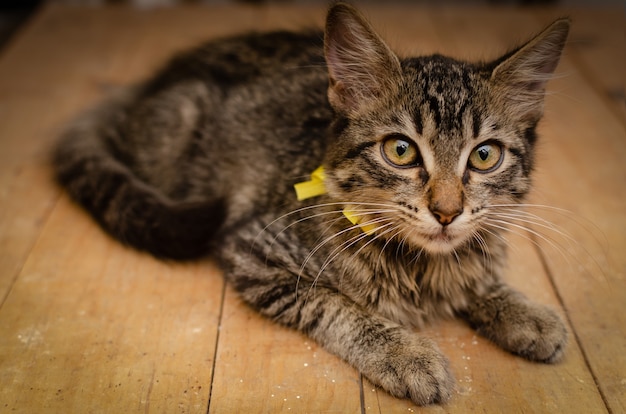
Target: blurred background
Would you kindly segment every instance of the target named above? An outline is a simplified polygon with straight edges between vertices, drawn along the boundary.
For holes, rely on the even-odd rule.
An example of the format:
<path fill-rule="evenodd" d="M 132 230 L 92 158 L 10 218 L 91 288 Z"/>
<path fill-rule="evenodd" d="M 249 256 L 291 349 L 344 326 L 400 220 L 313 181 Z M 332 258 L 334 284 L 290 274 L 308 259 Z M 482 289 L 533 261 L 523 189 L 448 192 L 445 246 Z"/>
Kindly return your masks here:
<path fill-rule="evenodd" d="M 92 6 L 96 7 L 111 4 L 126 4 L 134 7 L 147 9 L 158 7 L 169 7 L 181 4 L 211 4 L 242 3 L 257 4 L 274 2 L 279 3 L 329 3 L 329 0 L 0 0 L 0 50 L 12 36 L 43 3 L 50 2 Z M 450 5 L 451 4 L 466 5 L 470 4 L 483 5 L 534 6 L 542 5 L 565 6 L 601 7 L 626 5 L 626 0 L 362 0 L 356 1 L 351 3 L 369 3 L 382 2 L 389 3 L 390 1 L 410 3 L 419 3 L 430 6 Z"/>

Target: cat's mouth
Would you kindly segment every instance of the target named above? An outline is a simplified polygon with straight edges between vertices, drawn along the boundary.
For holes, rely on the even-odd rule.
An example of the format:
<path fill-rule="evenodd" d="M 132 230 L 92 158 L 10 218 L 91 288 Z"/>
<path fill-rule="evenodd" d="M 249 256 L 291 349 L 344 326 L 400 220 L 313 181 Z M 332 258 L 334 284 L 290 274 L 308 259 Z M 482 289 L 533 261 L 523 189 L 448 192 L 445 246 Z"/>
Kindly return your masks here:
<path fill-rule="evenodd" d="M 419 248 L 434 254 L 444 254 L 452 252 L 467 240 L 467 232 L 463 226 L 458 226 L 454 224 L 451 226 L 435 226 L 425 227 L 405 219 L 408 225 L 406 229 L 406 240 L 411 240 L 414 245 Z"/>
<path fill-rule="evenodd" d="M 447 228 L 443 228 L 439 231 L 434 233 L 420 233 L 421 238 L 425 241 L 423 248 L 432 253 L 449 253 L 462 242 L 462 237 L 451 233 Z"/>

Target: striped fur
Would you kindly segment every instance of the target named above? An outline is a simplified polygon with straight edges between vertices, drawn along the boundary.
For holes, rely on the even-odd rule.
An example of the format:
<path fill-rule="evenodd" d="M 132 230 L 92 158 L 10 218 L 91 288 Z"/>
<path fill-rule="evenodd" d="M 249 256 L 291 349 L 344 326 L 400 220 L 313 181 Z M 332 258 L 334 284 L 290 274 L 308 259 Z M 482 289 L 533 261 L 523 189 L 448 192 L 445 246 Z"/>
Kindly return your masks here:
<path fill-rule="evenodd" d="M 411 330 L 440 317 L 459 316 L 503 348 L 534 361 L 555 362 L 561 357 L 566 340 L 565 326 L 554 312 L 531 302 L 501 282 L 507 248 L 494 215 L 499 206 L 520 204 L 529 190 L 536 136 L 535 128 L 541 116 L 545 84 L 557 63 L 568 32 L 568 21 L 559 20 L 523 46 L 490 63 L 466 63 L 439 55 L 399 59 L 354 8 L 338 3 L 329 10 L 325 34 L 277 32 L 217 40 L 175 58 L 152 79 L 99 106 L 70 127 L 58 147 L 54 159 L 58 180 L 104 229 L 119 240 L 160 257 L 186 259 L 213 253 L 223 264 L 226 278 L 250 305 L 269 318 L 307 334 L 395 396 L 408 397 L 418 404 L 446 401 L 455 385 L 446 360 L 434 343 Z M 327 194 L 299 203 L 291 187 L 320 165 L 325 165 Z M 341 213 L 348 205 L 363 222 L 376 229 L 370 234 L 351 224 Z"/>

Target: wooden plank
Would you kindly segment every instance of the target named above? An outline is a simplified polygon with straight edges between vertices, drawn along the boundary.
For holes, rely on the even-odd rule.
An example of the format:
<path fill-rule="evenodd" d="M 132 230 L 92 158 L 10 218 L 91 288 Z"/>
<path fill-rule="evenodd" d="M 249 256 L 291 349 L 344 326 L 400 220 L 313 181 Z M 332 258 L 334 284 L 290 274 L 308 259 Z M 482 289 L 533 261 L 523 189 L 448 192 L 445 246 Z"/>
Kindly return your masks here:
<path fill-rule="evenodd" d="M 228 288 L 224 303 L 224 307 L 210 406 L 210 412 L 219 413 L 250 412 L 317 412 L 360 413 L 360 383 L 359 374 L 342 361 L 326 352 L 311 340 L 300 334 L 276 325 L 262 318 L 242 303 L 234 291 Z M 258 21 L 262 30 L 290 29 L 295 30 L 321 26 L 325 12 L 325 7 L 288 7 L 282 5 L 265 7 L 262 11 Z"/>
<path fill-rule="evenodd" d="M 583 355 L 575 343 L 570 344 L 565 361 L 555 365 L 548 365 L 532 363 L 503 351 L 459 321 L 448 321 L 428 328 L 420 333 L 434 339 L 449 358 L 456 380 L 456 391 L 449 403 L 440 407 L 417 408 L 408 401 L 397 400 L 370 386 L 365 388 L 366 412 L 376 413 L 409 412 L 435 412 L 456 413 L 479 412 L 488 413 L 535 412 L 600 413 L 606 410 L 594 383 L 593 377 L 586 368 Z M 512 247 L 509 268 L 505 277 L 508 282 L 536 301 L 559 310 L 559 302 L 543 270 L 532 243 L 520 236 L 512 236 L 508 239 Z"/>
<path fill-rule="evenodd" d="M 568 8 L 557 11 L 538 10 L 536 14 L 542 21 L 546 21 L 558 14 L 566 14 L 571 17 L 573 24 L 568 56 L 575 62 L 577 68 L 581 75 L 589 84 L 595 88 L 598 95 L 608 101 L 626 128 L 626 36 L 624 32 L 626 25 L 626 17 L 622 9 L 616 8 Z"/>
<path fill-rule="evenodd" d="M 290 412 L 359 413 L 361 408 L 359 396 L 359 374 L 337 358 L 327 353 L 311 340 L 302 335 L 266 320 L 243 304 L 233 290 L 228 288 L 221 322 L 220 335 L 210 406 L 210 413 L 268 412 Z"/>
<path fill-rule="evenodd" d="M 159 412 L 206 411 L 213 362 L 216 366 L 210 403 L 212 411 L 289 412 L 322 411 L 353 412 L 359 409 L 359 374 L 300 335 L 269 323 L 242 305 L 230 289 L 225 296 L 217 358 L 213 359 L 223 284 L 210 262 L 183 266 L 164 264 L 116 245 L 64 197 L 53 210 L 57 194 L 45 165 L 46 150 L 60 122 L 111 85 L 123 84 L 142 77 L 173 51 L 210 37 L 252 28 L 291 27 L 323 20 L 323 9 L 274 6 L 266 8 L 180 8 L 139 13 L 116 7 L 103 10 L 48 6 L 0 61 L 0 134 L 3 138 L 0 171 L 0 294 L 10 292 L 0 311 L 0 410 L 23 412 L 56 411 Z M 426 408 L 422 411 L 546 412 L 605 412 L 595 380 L 613 413 L 624 411 L 624 359 L 615 359 L 624 351 L 624 261 L 625 207 L 621 193 L 626 175 L 620 161 L 625 157 L 623 130 L 596 88 L 579 75 L 579 63 L 566 60 L 563 71 L 575 74 L 551 84 L 551 89 L 567 92 L 548 98 L 548 116 L 543 126 L 537 200 L 571 209 L 581 217 L 592 217 L 610 246 L 604 251 L 578 223 L 583 219 L 555 218 L 556 223 L 578 239 L 582 269 L 575 258 L 546 257 L 558 291 L 554 292 L 537 254 L 526 241 L 512 240 L 511 282 L 539 301 L 558 307 L 564 302 L 575 338 L 563 363 L 553 366 L 531 364 L 502 352 L 458 322 L 448 322 L 425 330 L 450 358 L 457 377 L 457 393 L 450 405 Z M 425 13 L 410 7 L 367 7 L 371 17 L 398 49 L 405 51 L 451 51 L 465 57 L 492 57 L 519 35 L 540 27 L 528 12 L 520 19 L 507 11 L 455 10 L 445 13 Z M 394 399 L 367 384 L 363 387 L 364 409 L 370 412 L 417 412 L 409 401 Z M 34 123 L 30 114 L 42 114 Z M 599 261 L 601 272 L 590 258 Z"/>
<path fill-rule="evenodd" d="M 47 62 L 43 54 L 52 47 L 53 37 L 45 35 L 41 27 L 50 17 L 48 11 L 43 11 L 4 52 L 0 60 L 0 135 L 2 139 L 2 150 L 0 154 L 0 242 L 0 301 L 4 300 L 19 272 L 57 196 L 57 191 L 50 183 L 50 173 L 45 166 L 47 160 L 50 131 L 57 127 L 62 119 L 78 105 L 77 101 L 84 97 L 84 91 L 72 84 L 71 72 L 67 78 L 57 76 L 53 68 L 49 71 L 41 70 Z M 67 99 L 59 99 L 59 83 L 66 82 Z M 59 50 L 60 61 L 71 63 L 72 59 L 67 57 L 67 50 Z M 40 70 L 36 74 L 34 68 Z M 49 66 L 55 66 L 53 61 Z"/>
<path fill-rule="evenodd" d="M 201 37 L 222 35 L 254 23 L 250 8 L 181 9 L 173 13 L 158 11 L 144 13 L 122 8 L 95 9 L 47 5 L 19 40 L 4 54 L 0 64 L 1 122 L 0 181 L 3 185 L 0 213 L 0 295 L 7 296 L 0 310 L 0 410 L 20 412 L 54 412 L 205 411 L 208 401 L 217 324 L 222 294 L 222 280 L 208 263 L 186 266 L 167 265 L 125 249 L 108 238 L 76 208 L 69 206 L 65 196 L 47 219 L 58 196 L 47 162 L 49 149 L 63 121 L 114 85 L 125 84 L 144 76 L 173 51 L 199 42 Z M 229 23 L 235 10 L 239 20 L 238 28 Z"/>
<path fill-rule="evenodd" d="M 623 195 L 626 171 L 623 161 L 626 156 L 626 134 L 621 123 L 608 109 L 604 101 L 567 60 L 564 69 L 574 72 L 570 77 L 556 81 L 557 86 L 568 90 L 568 100 L 552 96 L 548 101 L 554 111 L 551 120 L 543 129 L 553 138 L 545 144 L 545 152 L 550 155 L 550 162 L 545 164 L 537 179 L 541 203 L 559 206 L 574 213 L 555 215 L 551 219 L 558 228 L 567 233 L 573 242 L 561 239 L 564 255 L 543 243 L 543 253 L 583 348 L 589 363 L 612 412 L 626 412 L 626 383 L 623 376 L 626 371 L 626 358 L 612 356 L 622 355 L 626 347 L 626 318 L 622 307 L 626 300 L 626 259 L 623 253 L 626 249 L 626 205 Z"/>
<path fill-rule="evenodd" d="M 73 205 L 63 198 L 54 211 L 0 313 L 0 400 L 6 412 L 92 412 L 101 409 L 107 412 L 155 411 L 162 412 L 203 410 L 207 406 L 223 281 L 216 269 L 209 264 L 177 265 L 158 262 L 148 256 L 128 250 L 109 238 Z"/>
<path fill-rule="evenodd" d="M 164 10 L 142 13 L 123 8 L 96 9 L 92 8 L 66 7 L 50 4 L 43 9 L 17 39 L 4 50 L 0 62 L 0 135 L 3 141 L 0 156 L 0 266 L 0 299 L 5 297 L 17 275 L 58 194 L 56 188 L 50 184 L 52 175 L 47 166 L 50 148 L 63 124 L 73 115 L 106 93 L 112 86 L 125 84 L 143 78 L 174 51 L 198 43 L 211 33 L 215 36 L 229 34 L 234 28 L 223 16 L 231 13 L 230 9 L 217 7 L 201 13 L 195 8 L 186 8 L 171 14 Z M 237 8 L 239 27 L 244 28 L 254 20 L 251 8 Z M 205 24 L 211 17 L 215 21 L 210 25 Z"/>
<path fill-rule="evenodd" d="M 478 385 L 473 389 L 462 382 L 474 381 L 472 376 L 464 375 L 459 380 L 459 397 L 458 402 L 454 403 L 452 411 L 462 411 L 469 401 L 478 401 L 487 406 L 488 412 L 498 412 L 505 408 L 510 408 L 523 402 L 530 407 L 536 404 L 536 396 L 530 391 L 524 399 L 519 397 L 518 380 L 510 376 L 511 369 L 522 372 L 526 385 L 532 385 L 528 390 L 537 390 L 543 387 L 550 388 L 549 384 L 559 384 L 563 385 L 561 389 L 582 388 L 586 397 L 587 404 L 581 406 L 579 402 L 571 399 L 569 393 L 559 392 L 554 396 L 548 392 L 539 403 L 548 406 L 571 408 L 573 412 L 585 412 L 576 410 L 592 409 L 597 410 L 603 408 L 603 404 L 593 384 L 593 379 L 585 367 L 584 360 L 576 347 L 573 352 L 574 356 L 567 365 L 563 365 L 559 370 L 549 367 L 527 363 L 503 353 L 503 362 L 495 365 L 502 370 L 500 376 L 491 377 L 492 381 L 475 381 Z M 469 330 L 459 324 L 452 324 L 450 328 L 444 328 L 444 335 L 440 333 L 439 328 L 434 328 L 430 334 L 443 343 L 442 346 L 453 359 L 453 363 L 458 372 L 459 368 L 467 369 L 470 355 L 464 353 L 450 344 L 466 343 L 483 343 L 488 352 L 483 348 L 479 348 L 473 359 L 478 372 L 491 376 L 483 367 L 487 365 L 488 360 L 492 359 L 493 347 L 485 341 L 478 338 Z M 410 402 L 391 398 L 383 392 L 379 393 L 375 390 L 370 394 L 371 387 L 365 387 L 365 406 L 367 410 L 393 411 L 400 409 L 413 409 Z M 379 23 L 399 22 L 411 20 L 413 25 L 397 25 L 402 28 L 408 27 L 413 32 L 417 26 L 422 33 L 425 27 L 429 27 L 427 15 L 420 14 L 424 24 L 416 23 L 415 17 L 409 13 L 395 12 L 391 9 L 375 9 L 370 11 L 374 19 L 378 19 Z M 542 292 L 551 290 L 549 282 L 542 270 L 540 262 L 534 252 L 530 249 L 530 257 L 523 256 L 522 262 L 534 263 L 538 270 L 534 273 L 538 275 L 543 284 L 536 284 L 537 288 L 530 290 L 531 296 L 542 296 Z M 256 385 L 263 390 L 258 398 L 262 401 L 267 401 L 268 387 Z M 536 376 L 543 371 L 548 372 L 548 368 L 553 375 L 544 376 L 545 382 L 537 382 Z M 245 329 L 237 329 L 233 331 L 239 335 L 249 329 L 255 330 L 254 326 L 245 325 Z M 496 399 L 492 398 L 494 386 L 499 390 L 498 395 L 509 397 Z M 301 24 L 296 20 L 288 19 L 287 27 L 292 27 Z M 559 305 L 553 293 L 547 302 Z M 219 364 L 216 376 L 216 381 L 225 381 L 219 378 Z M 238 355 L 233 351 L 230 359 L 234 360 Z M 532 371 L 526 365 L 536 368 L 541 371 Z M 272 406 L 272 411 L 285 407 Z M 263 372 L 270 373 L 271 368 L 265 368 Z M 218 362 L 225 363 L 220 354 Z M 220 345 L 224 343 L 226 336 L 220 340 Z M 238 408 L 249 408 L 248 406 L 237 405 Z M 234 342 L 248 343 L 245 339 Z M 572 378 L 577 378 L 577 383 L 572 383 Z M 247 389 L 244 394 L 248 395 L 251 391 Z M 580 382 L 584 382 L 587 386 L 581 386 Z M 518 368 L 519 364 L 523 364 L 523 368 Z M 427 41 L 425 49 L 429 48 Z M 524 277 L 524 272 L 518 274 Z M 405 48 L 414 47 L 405 45 Z M 517 283 L 523 287 L 523 283 Z M 256 370 L 258 364 L 254 364 Z"/>
<path fill-rule="evenodd" d="M 561 254 L 543 243 L 543 253 L 577 333 L 592 371 L 611 412 L 626 412 L 626 358 L 612 356 L 623 355 L 626 345 L 626 318 L 622 307 L 626 300 L 626 259 L 623 254 L 626 249 L 626 203 L 623 192 L 626 181 L 626 167 L 623 161 L 626 156 L 626 126 L 623 96 L 626 65 L 624 26 L 624 15 L 619 10 L 612 13 L 590 10 L 567 10 L 581 27 L 574 30 L 572 42 L 575 52 L 563 61 L 563 72 L 569 75 L 554 80 L 554 88 L 565 93 L 548 97 L 548 104 L 555 110 L 545 128 L 552 139 L 546 143 L 545 153 L 550 155 L 550 162 L 544 163 L 545 168 L 538 177 L 540 201 L 570 210 L 573 214 L 554 215 L 551 219 L 557 226 L 568 234 L 573 242 L 561 241 L 566 253 Z M 611 99 L 607 91 L 622 89 L 621 102 Z M 594 39 L 591 45 L 585 46 L 583 39 Z"/>
<path fill-rule="evenodd" d="M 434 326 L 426 332 L 437 339 L 445 353 L 450 357 L 453 369 L 457 376 L 457 394 L 447 406 L 427 409 L 434 411 L 457 412 L 477 411 L 486 412 L 544 411 L 575 412 L 606 412 L 605 407 L 582 353 L 574 340 L 570 345 L 565 362 L 554 366 L 532 364 L 503 353 L 459 323 L 448 323 L 441 328 Z M 493 58 L 515 44 L 523 34 L 537 30 L 536 23 L 529 17 L 505 10 L 461 9 L 454 8 L 436 10 L 430 18 L 436 30 L 436 38 L 430 38 L 429 43 L 438 45 L 440 51 L 471 60 Z M 540 260 L 529 241 L 514 237 L 512 241 L 511 265 L 506 277 L 512 284 L 536 300 L 560 308 L 558 294 L 554 292 Z M 385 394 L 374 392 L 368 393 L 366 388 L 366 409 L 383 412 L 392 412 L 388 404 L 393 404 Z M 407 401 L 396 408 L 415 410 Z"/>
<path fill-rule="evenodd" d="M 626 155 L 626 140 L 620 120 L 611 112 L 610 105 L 581 74 L 566 52 L 557 73 L 567 74 L 554 80 L 549 85 L 546 117 L 540 126 L 541 139 L 535 190 L 532 202 L 570 210 L 573 214 L 538 208 L 529 211 L 544 216 L 556 226 L 557 232 L 534 227 L 552 239 L 549 243 L 542 242 L 541 259 L 548 261 L 549 271 L 574 330 L 574 339 L 580 343 L 587 361 L 609 408 L 614 412 L 624 412 L 626 391 L 623 374 L 626 369 L 626 360 L 622 358 L 613 359 L 610 355 L 621 355 L 626 347 L 626 322 L 621 305 L 626 301 L 625 266 L 622 252 L 625 246 L 626 206 L 622 195 L 626 172 L 622 161 Z M 532 19 L 528 13 L 514 12 L 517 19 L 500 12 L 490 18 L 488 12 L 466 15 L 474 30 L 464 31 L 464 38 L 457 44 L 474 45 L 497 39 L 503 42 L 512 41 L 511 34 L 517 36 L 523 30 L 539 30 L 542 24 Z M 496 33 L 480 29 L 484 27 L 491 27 Z M 554 16 L 563 15 L 562 11 L 557 11 Z M 497 30 L 498 20 L 502 22 Z"/>

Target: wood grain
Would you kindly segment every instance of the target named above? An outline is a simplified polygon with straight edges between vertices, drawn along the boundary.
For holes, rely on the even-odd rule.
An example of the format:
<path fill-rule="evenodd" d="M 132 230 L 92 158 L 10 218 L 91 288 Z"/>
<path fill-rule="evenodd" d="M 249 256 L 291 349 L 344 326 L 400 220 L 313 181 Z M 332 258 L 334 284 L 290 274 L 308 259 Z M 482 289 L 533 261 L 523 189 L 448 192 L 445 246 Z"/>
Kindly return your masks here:
<path fill-rule="evenodd" d="M 626 411 L 626 321 L 622 307 L 626 300 L 626 204 L 624 196 L 626 145 L 623 110 L 608 92 L 623 85 L 624 53 L 618 56 L 620 17 L 607 11 L 454 7 L 365 6 L 366 12 L 392 46 L 403 54 L 443 52 L 462 58 L 487 60 L 539 29 L 554 16 L 568 14 L 574 16 L 574 32 L 558 72 L 563 75 L 550 83 L 546 117 L 542 124 L 536 186 L 531 202 L 558 208 L 530 207 L 528 211 L 550 220 L 557 228 L 546 228 L 539 218 L 532 229 L 540 235 L 520 231 L 510 236 L 511 261 L 506 278 L 527 295 L 558 310 L 568 321 L 572 339 L 564 362 L 553 366 L 530 363 L 501 351 L 458 321 L 446 321 L 420 332 L 436 341 L 449 358 L 457 379 L 457 391 L 448 405 L 418 408 L 406 400 L 395 399 L 360 378 L 359 373 L 300 334 L 278 327 L 249 310 L 224 283 L 212 261 L 185 264 L 164 263 L 125 248 L 109 238 L 55 187 L 47 161 L 50 146 L 67 119 L 116 87 L 137 81 L 153 71 L 170 54 L 206 39 L 242 31 L 307 27 L 323 23 L 324 7 L 287 5 L 186 7 L 140 11 L 124 7 L 88 8 L 47 4 L 0 56 L 0 384 L 0 412 L 183 412 L 357 412 L 380 413 L 407 412 L 544 412 L 593 413 Z"/>
<path fill-rule="evenodd" d="M 241 302 L 234 291 L 228 289 L 226 293 L 224 312 L 221 320 L 220 337 L 210 410 L 216 413 L 255 412 L 260 409 L 266 412 L 321 412 L 360 413 L 359 389 L 360 385 L 359 374 L 337 358 L 327 353 L 308 338 L 264 320 Z"/>
<path fill-rule="evenodd" d="M 615 8 L 587 10 L 574 8 L 559 11 L 565 13 L 571 18 L 574 24 L 571 39 L 568 43 L 570 51 L 568 55 L 576 64 L 577 69 L 582 77 L 592 86 L 599 97 L 605 99 L 624 127 L 626 127 L 626 52 L 626 37 L 623 30 L 626 25 L 626 16 L 622 9 Z M 541 10 L 536 15 L 543 20 L 555 15 L 560 12 Z"/>
<path fill-rule="evenodd" d="M 206 409 L 216 338 L 223 282 L 218 272 L 206 263 L 175 265 L 158 262 L 147 256 L 126 249 L 107 237 L 80 211 L 63 199 L 55 208 L 2 308 L 0 330 L 0 353 L 2 386 L 0 396 L 6 411 L 35 412 L 91 412 L 103 407 L 109 412 L 124 412 L 128 409 L 170 412 L 184 408 L 193 411 Z"/>

